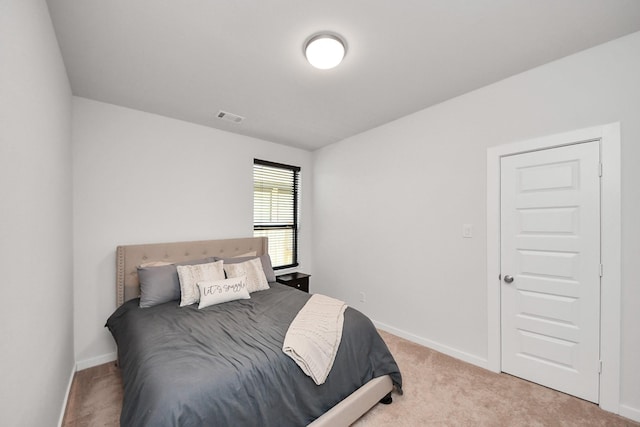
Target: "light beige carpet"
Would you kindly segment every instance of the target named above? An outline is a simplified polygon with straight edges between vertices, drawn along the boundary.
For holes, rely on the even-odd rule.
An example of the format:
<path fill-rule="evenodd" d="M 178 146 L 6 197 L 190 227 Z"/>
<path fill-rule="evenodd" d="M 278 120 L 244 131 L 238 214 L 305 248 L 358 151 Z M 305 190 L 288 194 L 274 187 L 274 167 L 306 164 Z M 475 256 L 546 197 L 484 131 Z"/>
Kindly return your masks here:
<path fill-rule="evenodd" d="M 394 402 L 390 405 L 378 404 L 354 425 L 358 427 L 383 426 L 540 426 L 640 426 L 640 424 L 601 410 L 597 405 L 506 374 L 496 374 L 384 332 L 379 331 L 396 359 L 403 377 L 404 396 L 393 395 Z"/>
<path fill-rule="evenodd" d="M 70 391 L 62 427 L 118 427 L 122 403 L 122 382 L 119 368 L 113 362 L 76 372 Z"/>
<path fill-rule="evenodd" d="M 579 399 L 505 374 L 496 374 L 458 360 L 392 335 L 381 330 L 382 336 L 396 359 L 404 378 L 404 396 L 393 395 L 394 402 L 390 405 L 378 404 L 353 425 L 359 427 L 394 426 L 492 426 L 631 426 L 640 427 L 640 424 L 601 410 L 597 405 Z M 122 383 L 119 370 L 111 363 L 78 372 L 74 378 L 63 426 L 117 426 L 121 409 Z"/>

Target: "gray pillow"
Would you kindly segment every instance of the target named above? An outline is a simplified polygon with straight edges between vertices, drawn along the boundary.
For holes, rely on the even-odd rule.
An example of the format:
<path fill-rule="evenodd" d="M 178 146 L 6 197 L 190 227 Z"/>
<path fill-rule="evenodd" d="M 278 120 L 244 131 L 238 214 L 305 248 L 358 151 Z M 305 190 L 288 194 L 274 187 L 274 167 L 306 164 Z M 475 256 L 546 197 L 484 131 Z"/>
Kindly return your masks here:
<path fill-rule="evenodd" d="M 179 265 L 193 265 L 213 262 L 214 258 L 211 257 L 203 259 L 183 262 L 162 266 L 137 267 L 140 289 L 140 307 L 146 308 L 167 302 L 180 299 L 180 284 L 176 266 Z"/>
<path fill-rule="evenodd" d="M 268 282 L 275 282 L 276 280 L 275 274 L 271 263 L 270 256 L 267 254 L 256 257 L 245 257 L 225 258 L 215 257 L 215 261 L 222 260 L 224 264 L 234 264 L 243 262 L 251 260 L 251 259 L 260 258 L 264 272 Z"/>

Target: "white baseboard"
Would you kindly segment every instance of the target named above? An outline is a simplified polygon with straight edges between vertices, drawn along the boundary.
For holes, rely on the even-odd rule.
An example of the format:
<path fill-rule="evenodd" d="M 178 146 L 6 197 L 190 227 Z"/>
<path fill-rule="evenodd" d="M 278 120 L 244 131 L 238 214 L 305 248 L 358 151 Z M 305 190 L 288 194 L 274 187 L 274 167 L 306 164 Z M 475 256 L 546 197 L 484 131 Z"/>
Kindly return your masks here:
<path fill-rule="evenodd" d="M 635 421 L 640 422 L 640 409 L 631 407 L 627 405 L 621 404 L 619 407 L 619 415 L 632 420 Z"/>
<path fill-rule="evenodd" d="M 478 366 L 485 369 L 489 369 L 487 360 L 471 354 L 428 339 L 423 338 L 405 331 L 374 320 L 373 322 L 376 327 L 405 339 L 432 349 L 465 362 Z"/>
<path fill-rule="evenodd" d="M 117 353 L 115 352 L 110 353 L 88 359 L 86 359 L 76 362 L 76 370 L 78 371 L 96 366 L 113 361 L 117 360 Z"/>
<path fill-rule="evenodd" d="M 59 417 L 58 426 L 61 427 L 64 420 L 64 417 L 67 405 L 70 392 L 76 370 L 74 366 L 76 365 L 72 366 L 70 375 L 68 383 L 62 404 L 61 412 Z"/>

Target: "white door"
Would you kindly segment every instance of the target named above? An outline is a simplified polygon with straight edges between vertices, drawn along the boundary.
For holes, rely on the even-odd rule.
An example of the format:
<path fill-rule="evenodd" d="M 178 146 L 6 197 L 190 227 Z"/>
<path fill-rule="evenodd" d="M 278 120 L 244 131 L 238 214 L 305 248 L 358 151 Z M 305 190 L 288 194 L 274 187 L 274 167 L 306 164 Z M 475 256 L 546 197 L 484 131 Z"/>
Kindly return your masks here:
<path fill-rule="evenodd" d="M 599 395 L 600 270 L 600 203 L 599 142 L 595 141 L 504 157 L 501 161 L 501 311 L 502 371 L 596 403 Z"/>

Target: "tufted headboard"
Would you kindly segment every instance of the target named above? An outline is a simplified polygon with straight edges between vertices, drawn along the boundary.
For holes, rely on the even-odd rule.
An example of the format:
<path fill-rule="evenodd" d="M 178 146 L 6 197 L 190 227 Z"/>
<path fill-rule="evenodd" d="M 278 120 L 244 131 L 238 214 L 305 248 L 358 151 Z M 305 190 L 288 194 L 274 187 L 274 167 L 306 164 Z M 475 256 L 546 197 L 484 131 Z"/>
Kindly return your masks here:
<path fill-rule="evenodd" d="M 121 305 L 126 301 L 138 297 L 140 292 L 137 269 L 140 264 L 155 261 L 164 261 L 179 262 L 217 256 L 222 257 L 232 257 L 256 250 L 258 256 L 268 253 L 268 242 L 266 237 L 252 237 L 248 238 L 165 243 L 118 246 L 116 252 L 116 290 L 117 306 Z"/>

